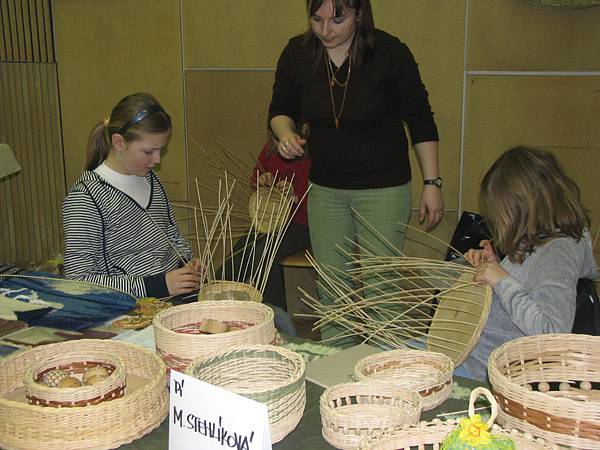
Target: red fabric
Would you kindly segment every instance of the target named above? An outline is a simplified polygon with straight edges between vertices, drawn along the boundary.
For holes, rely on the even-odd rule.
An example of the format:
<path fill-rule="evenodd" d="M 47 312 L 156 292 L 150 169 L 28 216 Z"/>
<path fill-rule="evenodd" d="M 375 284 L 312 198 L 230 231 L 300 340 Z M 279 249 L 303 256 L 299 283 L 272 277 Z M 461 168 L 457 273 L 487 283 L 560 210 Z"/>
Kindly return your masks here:
<path fill-rule="evenodd" d="M 292 180 L 294 193 L 298 199 L 302 199 L 308 188 L 308 180 L 311 163 L 310 158 L 306 154 L 302 159 L 286 160 L 279 155 L 271 140 L 267 141 L 258 157 L 258 161 L 252 176 L 252 182 L 256 183 L 256 172 L 262 173 L 269 172 L 274 176 L 277 174 L 277 180 Z M 294 222 L 308 226 L 307 202 L 307 198 L 304 198 L 292 220 Z"/>

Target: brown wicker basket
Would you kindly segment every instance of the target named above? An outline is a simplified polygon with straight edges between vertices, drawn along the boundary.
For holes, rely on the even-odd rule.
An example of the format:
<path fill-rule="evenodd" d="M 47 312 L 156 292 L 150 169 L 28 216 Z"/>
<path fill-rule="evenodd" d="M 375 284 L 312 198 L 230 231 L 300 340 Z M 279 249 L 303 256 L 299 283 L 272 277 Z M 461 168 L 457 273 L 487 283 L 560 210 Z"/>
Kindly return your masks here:
<path fill-rule="evenodd" d="M 320 399 L 320 410 L 323 436 L 326 441 L 333 446 L 340 449 L 355 449 L 365 437 L 375 436 L 384 432 L 406 424 L 416 424 L 419 419 L 422 407 L 422 398 L 416 391 L 401 388 L 391 384 L 379 381 L 364 382 L 339 384 L 326 389 Z"/>
<path fill-rule="evenodd" d="M 488 361 L 488 372 L 494 395 L 500 407 L 498 422 L 543 438 L 547 441 L 566 446 L 589 449 L 600 449 L 600 392 L 590 389 L 600 382 L 600 337 L 570 334 L 549 334 L 524 337 L 505 343 L 493 352 Z"/>
<path fill-rule="evenodd" d="M 158 426 L 168 414 L 168 393 L 166 387 L 165 365 L 156 354 L 142 347 L 118 341 L 106 340 L 76 340 L 41 346 L 13 354 L 0 361 L 0 447 L 7 449 L 69 449 L 114 448 L 143 436 Z M 127 391 L 123 397 L 107 402 L 76 408 L 54 408 L 37 406 L 28 404 L 23 383 L 25 371 L 34 364 L 55 356 L 78 352 L 113 355 L 121 359 L 127 373 Z"/>
<path fill-rule="evenodd" d="M 228 300 L 262 302 L 263 297 L 260 291 L 253 286 L 245 283 L 225 280 L 216 280 L 204 284 L 198 295 L 198 300 L 203 301 Z"/>
<path fill-rule="evenodd" d="M 34 405 L 56 407 L 79 407 L 92 405 L 122 397 L 125 393 L 126 383 L 126 372 L 122 361 L 118 356 L 88 352 L 73 352 L 54 356 L 31 365 L 25 373 L 24 382 L 27 398 L 30 404 Z M 44 376 L 54 370 L 58 370 L 74 378 L 81 380 L 88 369 L 104 368 L 109 376 L 92 385 L 68 388 L 51 387 L 43 383 Z"/>
<path fill-rule="evenodd" d="M 430 422 L 422 422 L 416 425 L 405 425 L 399 428 L 371 438 L 364 439 L 359 448 L 363 450 L 408 450 L 417 449 L 422 450 L 429 446 L 434 450 L 439 450 L 443 441 L 456 427 L 459 423 L 459 419 L 452 419 L 445 421 L 435 419 Z M 558 449 L 557 446 L 546 443 L 543 439 L 534 437 L 514 430 L 508 431 L 495 424 L 491 427 L 491 433 L 499 437 L 512 439 L 517 449 L 522 450 L 535 450 Z M 487 424 L 494 423 L 496 407 L 491 394 L 487 389 L 483 389 L 493 405 L 491 417 Z M 474 401 L 480 391 L 474 390 L 471 395 L 469 410 L 469 417 L 474 414 Z"/>
<path fill-rule="evenodd" d="M 177 306 L 164 310 L 155 316 L 153 322 L 156 348 L 157 352 L 164 360 L 168 368 L 183 372 L 190 362 L 196 358 L 237 345 L 271 344 L 276 336 L 273 310 L 267 306 L 260 303 L 241 301 L 224 301 L 206 301 Z M 199 330 L 202 321 L 209 319 L 217 320 L 228 324 L 233 331 L 219 334 L 202 334 Z"/>
<path fill-rule="evenodd" d="M 423 402 L 423 410 L 433 409 L 447 399 L 452 391 L 452 378 L 454 367 L 451 359 L 445 355 L 440 353 L 415 350 L 399 349 L 374 354 L 361 359 L 355 365 L 353 378 L 357 381 L 382 380 L 400 387 L 415 390 L 421 395 Z"/>
<path fill-rule="evenodd" d="M 194 360 L 187 368 L 186 373 L 205 382 L 221 387 L 266 405 L 268 410 L 272 444 L 279 441 L 296 428 L 303 415 L 306 402 L 305 379 L 305 364 L 301 355 L 283 348 L 269 345 L 255 345 L 253 346 L 238 346 Z"/>

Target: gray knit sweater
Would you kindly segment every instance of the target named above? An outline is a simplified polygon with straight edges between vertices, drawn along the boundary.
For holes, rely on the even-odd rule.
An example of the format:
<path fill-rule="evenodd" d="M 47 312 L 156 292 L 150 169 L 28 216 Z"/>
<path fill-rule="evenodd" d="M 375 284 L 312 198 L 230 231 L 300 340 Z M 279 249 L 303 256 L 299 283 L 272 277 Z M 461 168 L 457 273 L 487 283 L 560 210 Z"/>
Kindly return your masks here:
<path fill-rule="evenodd" d="M 487 377 L 487 363 L 490 353 L 503 343 L 523 336 L 548 333 L 570 333 L 574 322 L 576 301 L 576 287 L 579 278 L 598 279 L 598 267 L 593 256 L 590 236 L 587 232 L 579 242 L 569 237 L 557 238 L 535 249 L 533 253 L 528 255 L 522 264 L 511 263 L 506 257 L 500 265 L 511 275 L 495 285 L 492 304 L 486 325 L 478 343 L 463 365 L 471 377 L 485 381 Z"/>

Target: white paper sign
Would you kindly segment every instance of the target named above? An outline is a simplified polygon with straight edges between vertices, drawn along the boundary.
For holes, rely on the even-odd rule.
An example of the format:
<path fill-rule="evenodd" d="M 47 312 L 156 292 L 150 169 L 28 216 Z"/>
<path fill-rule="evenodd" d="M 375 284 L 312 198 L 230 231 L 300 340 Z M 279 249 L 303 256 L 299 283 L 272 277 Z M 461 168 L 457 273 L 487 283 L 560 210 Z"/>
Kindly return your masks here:
<path fill-rule="evenodd" d="M 170 388 L 169 435 L 169 449 L 174 450 L 226 450 L 230 449 L 241 450 L 272 450 L 267 407 L 265 405 L 196 379 L 171 369 Z"/>

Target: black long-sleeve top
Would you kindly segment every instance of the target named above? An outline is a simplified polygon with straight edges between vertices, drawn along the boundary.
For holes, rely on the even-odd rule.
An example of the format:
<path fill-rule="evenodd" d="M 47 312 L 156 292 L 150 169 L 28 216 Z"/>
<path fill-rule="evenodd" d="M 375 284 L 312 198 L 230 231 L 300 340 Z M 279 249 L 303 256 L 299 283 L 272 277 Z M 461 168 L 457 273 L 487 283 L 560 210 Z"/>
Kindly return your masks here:
<path fill-rule="evenodd" d="M 408 153 L 408 143 L 403 121 L 408 125 L 413 144 L 438 140 L 438 134 L 425 87 L 421 80 L 417 65 L 408 47 L 398 39 L 380 30 L 375 30 L 375 46 L 372 56 L 358 68 L 352 67 L 339 129 L 335 125 L 326 66 L 322 63 L 318 69 L 313 69 L 314 62 L 302 36 L 291 38 L 278 61 L 268 119 L 282 114 L 296 120 L 301 117 L 310 123 L 310 154 L 312 161 L 310 180 L 318 185 L 342 189 L 369 189 L 402 185 L 411 180 L 411 174 Z M 340 109 L 344 88 L 335 84 L 333 91 L 337 113 Z M 342 82 L 346 79 L 349 62 L 348 58 L 340 68 L 337 79 Z"/>

